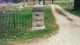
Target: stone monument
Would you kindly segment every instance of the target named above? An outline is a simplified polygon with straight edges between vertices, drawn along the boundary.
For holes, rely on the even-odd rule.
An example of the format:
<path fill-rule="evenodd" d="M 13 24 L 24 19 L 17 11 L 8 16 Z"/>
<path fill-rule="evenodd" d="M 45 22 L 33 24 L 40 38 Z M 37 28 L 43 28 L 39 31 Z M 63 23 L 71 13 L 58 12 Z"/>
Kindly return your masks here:
<path fill-rule="evenodd" d="M 33 14 L 32 12 L 32 30 L 34 30 L 45 29 L 44 20 L 44 12 L 43 5 L 40 5 L 38 4 L 34 6 L 32 10 Z"/>

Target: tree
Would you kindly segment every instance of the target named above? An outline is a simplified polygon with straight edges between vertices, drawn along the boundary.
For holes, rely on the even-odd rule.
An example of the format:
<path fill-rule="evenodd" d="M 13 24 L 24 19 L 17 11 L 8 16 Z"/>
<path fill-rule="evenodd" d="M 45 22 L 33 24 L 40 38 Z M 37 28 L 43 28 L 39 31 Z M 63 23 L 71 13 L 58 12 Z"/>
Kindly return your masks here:
<path fill-rule="evenodd" d="M 13 3 L 18 3 L 22 1 L 23 0 L 12 0 Z"/>
<path fill-rule="evenodd" d="M 80 10 L 80 0 L 74 0 L 74 9 L 79 10 Z"/>
<path fill-rule="evenodd" d="M 55 0 L 52 0 L 52 4 L 53 2 Z"/>
<path fill-rule="evenodd" d="M 43 0 L 43 5 L 45 5 L 45 0 Z"/>

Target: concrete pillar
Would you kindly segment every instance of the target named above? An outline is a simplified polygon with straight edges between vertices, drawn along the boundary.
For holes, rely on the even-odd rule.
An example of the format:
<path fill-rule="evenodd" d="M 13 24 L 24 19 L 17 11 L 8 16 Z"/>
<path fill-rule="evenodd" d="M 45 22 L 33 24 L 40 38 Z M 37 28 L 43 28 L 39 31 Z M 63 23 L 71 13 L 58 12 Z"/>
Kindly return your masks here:
<path fill-rule="evenodd" d="M 42 5 L 37 4 L 37 5 L 33 7 L 33 11 L 32 18 L 32 30 L 34 30 L 45 29 L 44 20 L 44 10 L 42 6 Z"/>

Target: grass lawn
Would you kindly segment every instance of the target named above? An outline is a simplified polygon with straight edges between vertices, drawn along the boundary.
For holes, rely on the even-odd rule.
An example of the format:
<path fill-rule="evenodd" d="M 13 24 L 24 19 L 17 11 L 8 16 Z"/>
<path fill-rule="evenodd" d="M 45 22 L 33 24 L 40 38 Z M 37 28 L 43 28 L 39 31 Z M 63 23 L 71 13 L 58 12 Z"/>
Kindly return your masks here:
<path fill-rule="evenodd" d="M 61 6 L 62 8 L 66 8 L 70 9 L 74 7 L 74 2 L 54 2 L 53 4 Z"/>
<path fill-rule="evenodd" d="M 51 34 L 55 34 L 56 33 L 58 29 L 58 25 L 56 23 L 54 16 L 53 17 L 52 12 L 50 8 L 51 7 L 44 7 L 44 13 L 45 21 L 46 29 L 35 31 L 28 31 L 31 30 L 32 20 L 32 7 L 29 7 L 25 8 L 23 10 L 19 11 L 9 11 L 8 13 L 8 10 L 6 14 L 8 15 L 13 15 L 11 17 L 13 17 L 5 20 L 12 20 L 13 20 L 13 23 L 15 19 L 15 29 L 10 28 L 11 31 L 1 32 L 0 33 L 0 41 L 8 41 L 6 42 L 11 41 L 25 41 L 29 42 L 33 40 L 41 39 L 42 38 L 46 38 L 51 36 Z M 11 26 L 12 28 L 14 25 L 14 23 L 10 24 Z M 2 23 L 4 25 L 6 23 L 7 24 L 6 22 L 5 21 L 2 22 L 5 22 L 5 23 Z M 7 18 L 11 16 L 6 16 L 6 17 Z M 2 19 L 4 20 L 4 19 L 5 17 L 1 18 Z M 10 13 L 11 14 L 9 14 L 9 13 Z M 14 19 L 14 17 L 15 17 L 15 18 Z M 16 31 L 13 31 L 14 30 Z"/>
<path fill-rule="evenodd" d="M 80 10 L 73 10 L 74 6 L 74 2 L 54 2 L 53 4 L 61 6 L 63 8 L 69 12 L 75 15 L 80 16 Z"/>

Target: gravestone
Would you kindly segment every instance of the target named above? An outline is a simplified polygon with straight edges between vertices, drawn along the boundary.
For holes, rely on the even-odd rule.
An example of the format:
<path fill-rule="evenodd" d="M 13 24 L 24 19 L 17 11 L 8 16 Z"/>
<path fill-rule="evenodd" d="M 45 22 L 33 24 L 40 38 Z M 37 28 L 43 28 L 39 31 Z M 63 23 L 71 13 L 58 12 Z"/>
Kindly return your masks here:
<path fill-rule="evenodd" d="M 43 5 L 43 0 L 39 0 L 39 4 L 42 5 Z"/>
<path fill-rule="evenodd" d="M 32 30 L 34 30 L 45 29 L 44 20 L 44 10 L 42 5 L 37 4 L 37 5 L 34 6 L 32 10 L 33 14 L 32 12 Z"/>

